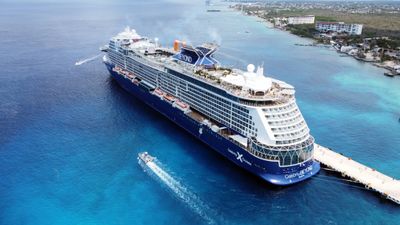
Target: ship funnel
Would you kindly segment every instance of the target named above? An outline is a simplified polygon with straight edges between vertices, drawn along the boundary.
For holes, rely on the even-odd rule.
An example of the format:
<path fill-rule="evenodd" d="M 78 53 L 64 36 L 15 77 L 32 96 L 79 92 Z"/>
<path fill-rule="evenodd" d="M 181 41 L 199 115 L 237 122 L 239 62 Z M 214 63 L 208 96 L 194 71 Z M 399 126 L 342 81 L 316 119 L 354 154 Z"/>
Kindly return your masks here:
<path fill-rule="evenodd" d="M 173 47 L 174 51 L 177 51 L 175 52 L 179 51 L 179 45 L 180 41 L 179 40 L 175 40 L 174 43 Z"/>

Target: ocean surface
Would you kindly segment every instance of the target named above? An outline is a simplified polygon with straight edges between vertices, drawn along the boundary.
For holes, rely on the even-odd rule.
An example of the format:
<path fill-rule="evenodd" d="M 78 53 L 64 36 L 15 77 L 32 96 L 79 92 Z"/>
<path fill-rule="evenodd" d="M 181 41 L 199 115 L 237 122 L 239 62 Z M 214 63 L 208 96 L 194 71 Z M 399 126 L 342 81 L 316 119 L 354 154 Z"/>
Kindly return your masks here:
<path fill-rule="evenodd" d="M 271 186 L 233 164 L 127 93 L 111 79 L 99 57 L 99 47 L 107 43 L 109 38 L 129 25 L 143 35 L 159 38 L 161 44 L 171 46 L 175 38 L 194 44 L 213 40 L 221 45 L 217 58 L 224 64 L 244 69 L 248 63 L 263 65 L 268 76 L 284 80 L 296 87 L 297 101 L 316 141 L 393 177 L 400 178 L 400 77 L 392 78 L 384 76 L 382 69 L 340 55 L 328 48 L 295 46 L 296 43 L 306 44 L 312 41 L 270 28 L 256 18 L 244 16 L 238 12 L 207 13 L 203 2 L 171 0 L 141 1 L 116 0 L 112 1 L 71 2 L 41 1 L 37 3 L 4 1 L 0 5 L 0 224 L 14 225 L 111 224 L 290 224 L 298 225 L 319 224 L 400 224 L 400 207 L 371 192 L 324 171 L 302 183 L 284 188 Z M 157 158 L 158 175 L 145 170 L 137 163 L 137 153 L 147 151 Z"/>

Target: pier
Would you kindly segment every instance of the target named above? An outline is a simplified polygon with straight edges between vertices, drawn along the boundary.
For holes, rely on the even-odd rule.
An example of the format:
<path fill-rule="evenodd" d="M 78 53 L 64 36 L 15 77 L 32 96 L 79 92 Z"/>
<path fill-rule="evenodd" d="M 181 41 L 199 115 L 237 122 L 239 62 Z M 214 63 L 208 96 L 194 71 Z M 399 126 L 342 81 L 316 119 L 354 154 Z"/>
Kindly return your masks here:
<path fill-rule="evenodd" d="M 350 158 L 342 155 L 331 150 L 325 147 L 315 144 L 315 149 L 314 156 L 317 161 L 326 166 L 342 174 L 343 176 L 348 177 L 364 185 L 368 189 L 378 192 L 388 199 L 400 205 L 400 181 L 381 173 L 358 162 L 357 162 Z"/>

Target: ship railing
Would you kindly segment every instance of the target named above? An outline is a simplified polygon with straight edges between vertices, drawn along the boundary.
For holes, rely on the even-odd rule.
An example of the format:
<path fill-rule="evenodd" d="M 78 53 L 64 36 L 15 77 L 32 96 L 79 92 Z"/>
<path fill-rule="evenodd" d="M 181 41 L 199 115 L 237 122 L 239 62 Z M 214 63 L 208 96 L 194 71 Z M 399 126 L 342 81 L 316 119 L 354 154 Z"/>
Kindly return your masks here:
<path fill-rule="evenodd" d="M 262 111 L 269 115 L 276 115 L 290 113 L 298 110 L 298 108 L 294 103 L 294 101 L 290 101 L 292 102 L 289 102 L 285 105 L 277 107 L 273 107 L 261 109 L 264 110 Z"/>
<path fill-rule="evenodd" d="M 261 101 L 255 101 L 239 99 L 239 102 L 242 104 L 250 106 L 258 107 L 269 106 L 278 105 L 282 104 L 286 102 L 286 99 L 267 100 Z"/>
<path fill-rule="evenodd" d="M 264 115 L 269 119 L 267 120 L 271 122 L 276 122 L 285 121 L 297 118 L 301 114 L 299 110 L 288 113 L 284 113 L 272 115 L 268 114 Z"/>
<path fill-rule="evenodd" d="M 162 64 L 160 63 L 156 63 L 152 61 L 148 60 L 144 60 L 143 58 L 147 57 L 138 53 L 129 52 L 128 56 L 133 57 L 136 61 L 149 66 L 155 69 L 162 70 L 163 68 Z"/>
<path fill-rule="evenodd" d="M 299 114 L 296 116 L 288 119 L 274 120 L 268 120 L 268 124 L 272 127 L 280 127 L 289 126 L 293 124 L 293 125 L 298 123 L 304 119 L 301 114 Z"/>
<path fill-rule="evenodd" d="M 273 107 L 263 109 L 263 111 L 266 111 L 272 113 L 276 112 L 276 110 L 286 110 L 290 109 L 295 108 L 295 100 L 294 98 L 290 98 L 291 100 L 292 101 L 288 101 L 286 104 L 282 105 L 278 105 Z"/>
<path fill-rule="evenodd" d="M 300 130 L 308 126 L 306 124 L 304 121 L 302 121 L 298 123 L 297 124 L 288 126 L 280 127 L 275 127 L 271 128 L 275 135 L 276 134 L 281 134 L 293 131 Z"/>
<path fill-rule="evenodd" d="M 279 141 L 289 141 L 295 139 L 304 139 L 304 137 L 308 135 L 310 130 L 308 128 L 304 128 L 300 130 L 296 130 L 297 133 L 298 131 L 298 134 L 288 133 L 274 133 L 274 135 L 277 135 L 276 140 Z"/>

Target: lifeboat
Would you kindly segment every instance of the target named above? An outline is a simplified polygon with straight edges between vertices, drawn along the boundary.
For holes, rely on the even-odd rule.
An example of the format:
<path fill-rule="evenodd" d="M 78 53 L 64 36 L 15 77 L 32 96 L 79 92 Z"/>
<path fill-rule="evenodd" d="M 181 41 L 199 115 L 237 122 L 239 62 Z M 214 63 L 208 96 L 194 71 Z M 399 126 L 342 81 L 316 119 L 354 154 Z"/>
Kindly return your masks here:
<path fill-rule="evenodd" d="M 176 102 L 175 100 L 175 107 L 176 107 L 185 112 L 191 111 L 189 109 L 189 105 L 181 101 L 177 100 Z"/>
<path fill-rule="evenodd" d="M 188 108 L 188 105 L 185 103 L 181 101 L 177 101 L 176 103 L 180 108 L 184 109 Z"/>
<path fill-rule="evenodd" d="M 138 159 L 145 163 L 146 164 L 150 162 L 154 161 L 155 158 L 149 154 L 147 153 L 149 152 L 142 152 L 138 154 Z"/>
<path fill-rule="evenodd" d="M 129 72 L 128 73 L 128 77 L 133 78 L 135 78 L 135 75 L 133 73 Z"/>
<path fill-rule="evenodd" d="M 120 69 L 118 66 L 115 66 L 113 69 L 113 71 L 119 73 Z"/>
<path fill-rule="evenodd" d="M 172 102 L 175 100 L 175 96 L 174 98 L 173 96 L 166 93 L 165 95 L 164 93 L 164 98 L 169 101 Z"/>
<path fill-rule="evenodd" d="M 159 96 L 163 96 L 163 92 L 158 88 L 154 90 L 154 93 Z"/>

